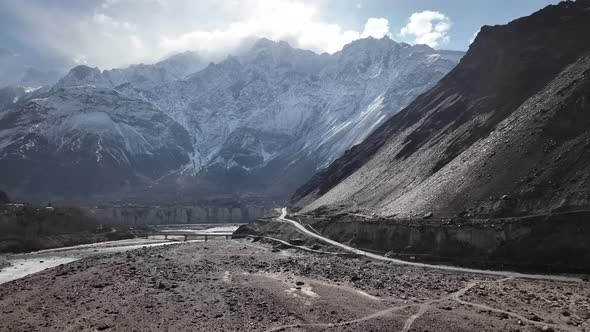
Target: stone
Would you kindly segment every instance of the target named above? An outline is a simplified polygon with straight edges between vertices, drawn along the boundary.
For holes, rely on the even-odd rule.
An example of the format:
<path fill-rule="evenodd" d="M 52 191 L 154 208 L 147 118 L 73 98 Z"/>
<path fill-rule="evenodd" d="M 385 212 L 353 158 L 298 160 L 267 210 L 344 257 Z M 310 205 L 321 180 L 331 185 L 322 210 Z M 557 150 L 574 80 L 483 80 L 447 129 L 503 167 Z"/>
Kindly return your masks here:
<path fill-rule="evenodd" d="M 103 331 L 109 329 L 110 329 L 110 325 L 106 324 L 102 323 L 104 324 L 99 324 L 96 329 L 99 331 Z"/>

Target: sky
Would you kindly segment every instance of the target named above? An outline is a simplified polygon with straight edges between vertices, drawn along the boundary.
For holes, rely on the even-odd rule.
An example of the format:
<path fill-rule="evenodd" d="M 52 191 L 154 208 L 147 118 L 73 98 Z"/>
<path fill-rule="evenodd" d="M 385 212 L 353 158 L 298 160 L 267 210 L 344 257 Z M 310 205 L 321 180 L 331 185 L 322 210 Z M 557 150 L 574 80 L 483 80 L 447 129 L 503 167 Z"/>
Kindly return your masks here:
<path fill-rule="evenodd" d="M 39 66 L 70 66 L 82 64 L 108 69 L 138 63 L 153 63 L 175 53 L 191 50 L 198 52 L 207 59 L 220 59 L 235 51 L 247 41 L 262 37 L 287 41 L 293 46 L 319 52 L 335 53 L 352 40 L 368 37 L 380 38 L 386 35 L 399 42 L 426 44 L 434 48 L 466 50 L 481 26 L 503 24 L 560 1 L 552 0 L 0 0 L 0 48 L 29 59 Z"/>

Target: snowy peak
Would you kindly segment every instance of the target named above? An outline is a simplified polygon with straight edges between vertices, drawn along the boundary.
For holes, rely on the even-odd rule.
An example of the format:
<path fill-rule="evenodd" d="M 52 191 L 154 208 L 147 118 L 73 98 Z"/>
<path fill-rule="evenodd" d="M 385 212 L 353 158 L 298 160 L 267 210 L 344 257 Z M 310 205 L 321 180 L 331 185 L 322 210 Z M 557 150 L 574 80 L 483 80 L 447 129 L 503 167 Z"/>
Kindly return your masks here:
<path fill-rule="evenodd" d="M 73 79 L 81 81 L 84 80 L 91 80 L 101 76 L 101 71 L 97 68 L 92 68 L 85 65 L 82 65 L 75 67 L 71 70 L 67 76 L 71 77 Z"/>
<path fill-rule="evenodd" d="M 378 39 L 373 37 L 369 37 L 361 39 L 356 40 L 344 46 L 342 50 L 336 53 L 341 53 L 348 54 L 358 52 L 363 52 L 379 50 L 397 48 L 402 46 L 385 35 L 384 37 Z"/>
<path fill-rule="evenodd" d="M 174 55 L 162 61 L 149 65 L 144 64 L 132 65 L 126 68 L 106 70 L 101 72 L 98 68 L 93 68 L 83 65 L 78 66 L 74 68 L 63 78 L 58 82 L 57 86 L 62 87 L 68 86 L 89 85 L 108 88 L 115 88 L 122 85 L 129 84 L 134 88 L 144 90 L 150 89 L 165 83 L 185 78 L 188 75 L 202 69 L 204 64 L 200 56 L 194 52 L 186 52 Z"/>
<path fill-rule="evenodd" d="M 283 48 L 288 48 L 292 49 L 292 48 L 288 42 L 284 41 L 274 41 L 267 38 L 260 38 L 252 45 L 251 50 L 253 51 L 266 48 L 274 48 L 278 47 Z"/>
<path fill-rule="evenodd" d="M 199 55 L 195 52 L 186 52 L 174 55 L 164 60 L 151 65 L 147 65 L 143 64 L 130 66 L 124 69 L 115 69 L 102 72 L 112 84 L 115 87 L 120 85 L 129 83 L 135 87 L 143 90 L 153 88 L 164 83 L 185 78 L 189 74 L 199 71 L 204 67 L 204 63 Z"/>
<path fill-rule="evenodd" d="M 179 71 L 179 75 L 184 75 L 185 77 L 186 73 L 190 73 L 199 70 L 203 65 L 203 60 L 200 55 L 196 52 L 192 51 L 188 51 L 176 54 L 169 57 L 155 64 L 156 67 L 168 68 L 171 70 L 175 69 Z"/>
<path fill-rule="evenodd" d="M 79 65 L 79 66 L 72 68 L 67 75 L 60 79 L 56 85 L 56 87 L 68 87 L 86 85 L 90 85 L 102 87 L 110 87 L 110 82 L 104 78 L 101 72 L 98 68 L 92 68 L 88 66 L 84 65 Z"/>
<path fill-rule="evenodd" d="M 248 51 L 238 56 L 237 60 L 244 65 L 250 66 L 269 71 L 280 72 L 297 71 L 307 73 L 312 73 L 321 70 L 326 64 L 326 59 L 311 51 L 293 48 L 290 44 L 284 41 L 280 41 L 276 42 L 268 39 L 263 38 L 258 40 Z"/>

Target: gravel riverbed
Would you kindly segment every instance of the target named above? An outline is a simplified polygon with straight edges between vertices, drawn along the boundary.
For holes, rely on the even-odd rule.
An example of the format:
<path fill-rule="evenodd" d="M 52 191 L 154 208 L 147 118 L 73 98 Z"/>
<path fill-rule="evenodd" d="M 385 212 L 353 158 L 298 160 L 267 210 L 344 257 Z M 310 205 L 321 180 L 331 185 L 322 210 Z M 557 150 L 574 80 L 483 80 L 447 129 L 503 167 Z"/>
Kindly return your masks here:
<path fill-rule="evenodd" d="M 403 266 L 360 258 L 311 253 L 293 249 L 276 249 L 273 245 L 240 240 L 219 240 L 206 243 L 190 243 L 171 246 L 143 248 L 127 252 L 86 258 L 0 285 L 0 331 L 347 331 L 590 331 L 590 283 L 579 282 L 545 281 L 517 279 Z"/>

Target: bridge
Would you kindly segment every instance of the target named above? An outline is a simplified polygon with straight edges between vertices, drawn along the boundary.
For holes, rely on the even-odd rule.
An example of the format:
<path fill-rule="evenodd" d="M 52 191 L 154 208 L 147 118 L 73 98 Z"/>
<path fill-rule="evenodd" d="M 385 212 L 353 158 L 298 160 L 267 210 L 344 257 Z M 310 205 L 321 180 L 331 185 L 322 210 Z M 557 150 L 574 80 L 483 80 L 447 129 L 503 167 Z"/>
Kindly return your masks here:
<path fill-rule="evenodd" d="M 184 241 L 187 242 L 189 237 L 195 239 L 204 238 L 204 241 L 207 242 L 209 238 L 216 237 L 225 237 L 225 239 L 231 239 L 233 233 L 223 232 L 205 232 L 193 231 L 195 232 L 189 231 L 170 231 L 165 230 L 161 231 L 153 231 L 145 234 L 145 238 L 149 238 L 151 236 L 164 236 L 164 239 L 168 239 L 168 237 L 184 237 Z"/>

